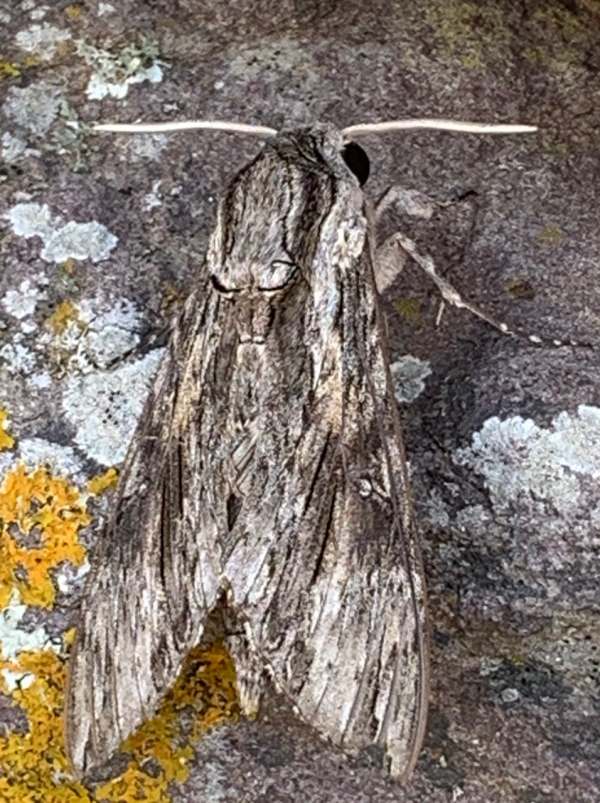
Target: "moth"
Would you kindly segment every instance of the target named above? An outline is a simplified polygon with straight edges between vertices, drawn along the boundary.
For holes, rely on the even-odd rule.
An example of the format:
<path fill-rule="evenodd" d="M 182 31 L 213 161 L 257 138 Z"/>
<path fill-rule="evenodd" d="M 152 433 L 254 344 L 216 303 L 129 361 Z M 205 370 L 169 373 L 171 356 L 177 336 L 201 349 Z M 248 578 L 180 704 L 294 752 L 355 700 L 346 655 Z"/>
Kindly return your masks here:
<path fill-rule="evenodd" d="M 224 640 L 235 661 L 242 713 L 253 717 L 271 685 L 288 700 L 294 711 L 323 737 L 351 752 L 375 748 L 392 777 L 407 780 L 417 760 L 426 724 L 429 664 L 425 582 L 397 406 L 390 378 L 386 328 L 378 300 L 375 210 L 361 190 L 369 170 L 367 156 L 352 138 L 367 133 L 410 126 L 404 123 L 338 129 L 327 124 L 287 131 L 210 123 L 192 125 L 252 132 L 267 139 L 263 149 L 232 181 L 220 203 L 205 262 L 198 270 L 195 284 L 177 320 L 122 471 L 113 509 L 101 538 L 83 597 L 76 639 L 70 659 L 65 721 L 67 751 L 76 770 L 83 775 L 104 762 L 136 727 L 153 714 L 179 672 L 187 652 L 202 639 L 220 611 Z"/>

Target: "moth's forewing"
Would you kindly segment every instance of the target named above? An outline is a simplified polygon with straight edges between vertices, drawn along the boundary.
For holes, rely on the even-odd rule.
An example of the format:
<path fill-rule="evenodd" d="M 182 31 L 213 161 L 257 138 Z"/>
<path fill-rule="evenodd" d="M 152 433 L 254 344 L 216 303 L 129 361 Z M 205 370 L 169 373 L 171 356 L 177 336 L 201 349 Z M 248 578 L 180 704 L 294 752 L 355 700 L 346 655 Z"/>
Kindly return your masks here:
<path fill-rule="evenodd" d="M 231 603 L 246 626 L 244 639 L 229 639 L 236 658 L 243 703 L 250 712 L 257 708 L 264 687 L 255 674 L 266 669 L 279 689 L 307 722 L 338 745 L 354 750 L 375 745 L 383 750 L 393 775 L 406 779 L 416 761 L 425 726 L 428 686 L 425 588 L 396 405 L 389 373 L 383 321 L 379 313 L 370 251 L 373 234 L 361 190 L 344 162 L 340 134 L 325 128 L 279 137 L 267 162 L 245 176 L 245 190 L 267 185 L 279 199 L 273 254 L 285 244 L 298 278 L 273 305 L 285 309 L 262 344 L 247 344 L 248 370 L 240 363 L 235 375 L 236 428 L 252 453 L 252 461 L 230 466 L 229 486 L 244 498 L 230 537 L 224 569 L 231 587 Z M 263 262 L 258 270 L 265 285 L 273 266 Z M 244 242 L 232 228 L 231 242 Z"/>
<path fill-rule="evenodd" d="M 171 341 L 127 457 L 112 516 L 102 536 L 85 596 L 70 671 L 66 710 L 67 748 L 75 767 L 84 772 L 103 762 L 144 718 L 153 714 L 215 606 L 225 603 L 240 626 L 226 636 L 236 659 L 242 707 L 253 714 L 271 679 L 303 718 L 335 743 L 353 750 L 375 745 L 385 753 L 392 775 L 406 777 L 416 760 L 425 721 L 428 665 L 423 575 L 371 261 L 372 232 L 357 179 L 347 167 L 341 134 L 330 127 L 316 127 L 279 136 L 233 180 L 222 202 L 199 284 L 175 326 Z"/>

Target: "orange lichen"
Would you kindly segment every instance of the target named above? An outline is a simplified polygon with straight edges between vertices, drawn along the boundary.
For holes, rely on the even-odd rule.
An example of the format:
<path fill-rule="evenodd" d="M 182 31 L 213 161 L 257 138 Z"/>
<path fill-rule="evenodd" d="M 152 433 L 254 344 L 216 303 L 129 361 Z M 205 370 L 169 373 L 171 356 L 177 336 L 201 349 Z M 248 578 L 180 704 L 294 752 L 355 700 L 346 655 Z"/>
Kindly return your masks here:
<path fill-rule="evenodd" d="M 8 415 L 6 411 L 0 408 L 0 450 L 3 450 L 12 448 L 14 444 L 14 438 L 8 433 L 7 433 L 5 428 L 8 420 Z"/>
<path fill-rule="evenodd" d="M 81 15 L 83 10 L 83 6 L 78 3 L 69 5 L 65 9 L 65 13 L 69 19 L 74 20 L 78 19 Z"/>
<path fill-rule="evenodd" d="M 90 494 L 99 495 L 103 493 L 103 492 L 116 486 L 118 479 L 118 471 L 114 468 L 108 468 L 105 472 L 90 479 L 87 484 L 87 489 Z"/>
<path fill-rule="evenodd" d="M 11 732 L 0 738 L 0 800 L 10 803 L 37 802 L 130 803 L 143 800 L 149 803 L 170 803 L 169 783 L 186 779 L 195 741 L 210 727 L 224 720 L 234 718 L 238 713 L 235 674 L 231 659 L 221 646 L 192 650 L 183 671 L 155 717 L 146 723 L 122 745 L 122 749 L 130 758 L 127 768 L 121 775 L 93 791 L 73 778 L 64 750 L 62 724 L 62 711 L 67 667 L 65 657 L 76 633 L 72 627 L 63 634 L 61 654 L 55 640 L 53 648 L 19 652 L 10 661 L 0 653 L 0 691 L 11 696 L 13 703 L 21 709 L 27 720 L 27 732 Z M 78 530 L 89 522 L 83 499 L 77 488 L 41 469 L 29 473 L 21 466 L 10 471 L 0 489 L 0 556 L 0 608 L 5 607 L 13 594 L 19 593 L 24 604 L 50 607 L 56 596 L 50 572 L 64 560 L 80 565 L 85 558 L 85 550 L 77 539 Z M 112 481 L 110 470 L 97 479 L 97 488 Z M 36 544 L 27 548 L 18 539 L 20 533 L 26 541 L 35 537 Z M 17 677 L 15 689 L 9 681 L 10 677 Z"/>
<path fill-rule="evenodd" d="M 64 479 L 50 476 L 43 467 L 29 473 L 22 464 L 7 474 L 0 488 L 0 607 L 6 606 L 14 590 L 18 591 L 24 604 L 51 607 L 55 598 L 55 589 L 51 573 L 62 561 L 69 561 L 78 566 L 85 561 L 85 549 L 78 541 L 78 530 L 91 522 L 78 491 Z M 26 546 L 31 540 L 35 540 L 35 546 Z"/>
<path fill-rule="evenodd" d="M 173 688 L 166 697 L 156 717 L 146 723 L 122 745 L 122 749 L 133 755 L 128 767 L 122 775 L 96 790 L 96 799 L 110 803 L 139 800 L 165 803 L 171 800 L 167 787 L 172 781 L 184 781 L 188 774 L 187 765 L 194 753 L 192 745 L 211 727 L 238 715 L 235 672 L 231 658 L 220 644 L 207 649 L 195 648 L 188 657 L 183 670 Z M 150 775 L 143 768 L 153 758 L 156 770 Z M 188 715 L 187 721 L 192 723 L 184 730 L 180 714 L 185 711 Z"/>
<path fill-rule="evenodd" d="M 77 319 L 77 310 L 74 304 L 70 300 L 65 300 L 59 304 L 47 320 L 46 322 L 49 328 L 56 334 L 62 334 L 70 322 Z"/>
<path fill-rule="evenodd" d="M 235 676 L 231 660 L 223 648 L 216 646 L 208 650 L 195 649 L 188 658 L 184 670 L 156 716 L 125 742 L 121 749 L 132 755 L 128 765 L 122 774 L 92 791 L 72 777 L 64 749 L 62 719 L 62 711 L 66 670 L 65 659 L 48 650 L 20 654 L 15 662 L 0 661 L 0 667 L 30 673 L 35 678 L 29 687 L 12 691 L 12 699 L 24 712 L 28 721 L 28 733 L 12 733 L 0 739 L 0 764 L 3 774 L 0 778 L 0 799 L 9 803 L 57 801 L 83 801 L 87 803 L 134 803 L 142 800 L 148 803 L 170 803 L 169 783 L 186 780 L 189 763 L 194 753 L 192 745 L 211 726 L 237 715 Z M 193 714 L 191 727 L 185 733 L 179 716 L 183 710 Z"/>

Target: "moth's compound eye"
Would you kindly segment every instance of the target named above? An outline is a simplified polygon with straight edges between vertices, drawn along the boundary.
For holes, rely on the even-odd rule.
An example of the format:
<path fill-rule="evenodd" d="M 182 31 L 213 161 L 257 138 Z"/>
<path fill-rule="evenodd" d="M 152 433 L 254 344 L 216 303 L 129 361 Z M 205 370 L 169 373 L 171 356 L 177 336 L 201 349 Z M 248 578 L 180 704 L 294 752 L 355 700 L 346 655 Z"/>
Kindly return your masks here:
<path fill-rule="evenodd" d="M 221 284 L 221 283 L 213 273 L 210 278 L 213 288 L 219 293 L 230 297 L 235 294 L 240 292 L 240 288 L 228 288 Z"/>
<path fill-rule="evenodd" d="M 353 142 L 349 142 L 345 146 L 342 152 L 342 157 L 348 167 L 358 180 L 361 187 L 365 184 L 369 177 L 370 167 L 369 159 L 365 151 L 357 144 Z"/>

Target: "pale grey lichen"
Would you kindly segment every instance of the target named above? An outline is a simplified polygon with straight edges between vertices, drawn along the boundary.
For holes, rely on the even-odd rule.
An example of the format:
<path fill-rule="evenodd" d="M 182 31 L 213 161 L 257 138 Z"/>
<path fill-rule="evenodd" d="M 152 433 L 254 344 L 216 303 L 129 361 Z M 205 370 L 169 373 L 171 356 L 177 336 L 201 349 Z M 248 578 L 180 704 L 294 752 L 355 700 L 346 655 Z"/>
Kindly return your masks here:
<path fill-rule="evenodd" d="M 453 457 L 458 464 L 469 466 L 482 475 L 495 505 L 502 509 L 521 498 L 534 499 L 550 502 L 563 516 L 578 506 L 580 495 L 579 475 L 597 481 L 600 477 L 600 408 L 580 405 L 575 417 L 563 411 L 553 422 L 549 429 L 538 427 L 534 421 L 517 416 L 501 421 L 497 416 L 485 422 L 480 432 L 474 434 L 471 447 L 459 450 Z"/>
<path fill-rule="evenodd" d="M 425 380 L 431 373 L 430 363 L 419 359 L 411 355 L 405 355 L 390 365 L 391 374 L 394 384 L 394 390 L 396 397 L 399 402 L 409 403 L 414 401 L 423 391 L 425 387 Z"/>
<path fill-rule="evenodd" d="M 39 372 L 41 373 L 36 373 L 28 377 L 28 384 L 36 390 L 46 390 L 52 386 L 52 379 L 50 375 L 46 372 Z"/>
<path fill-rule="evenodd" d="M 162 67 L 156 63 L 147 68 L 139 67 L 135 73 L 120 81 L 111 81 L 107 80 L 100 74 L 93 74 L 88 84 L 86 91 L 87 97 L 92 100 L 100 100 L 106 97 L 112 97 L 116 99 L 122 99 L 126 97 L 129 91 L 131 85 L 145 82 L 156 83 L 162 81 L 163 76 Z"/>
<path fill-rule="evenodd" d="M 168 138 L 163 134 L 146 134 L 133 137 L 126 141 L 125 148 L 125 156 L 135 162 L 144 160 L 159 161 L 162 152 L 168 144 Z"/>
<path fill-rule="evenodd" d="M 152 191 L 144 195 L 142 201 L 142 207 L 145 211 L 149 211 L 156 207 L 161 206 L 162 202 L 158 194 L 161 182 L 162 181 L 158 180 L 153 183 Z"/>
<path fill-rule="evenodd" d="M 34 332 L 38 329 L 38 325 L 32 320 L 25 320 L 20 323 L 20 332 L 26 335 L 35 333 Z"/>
<path fill-rule="evenodd" d="M 24 279 L 20 284 L 18 290 L 8 290 L 0 302 L 4 308 L 9 314 L 18 319 L 22 319 L 34 313 L 37 304 L 39 300 L 45 297 L 45 292 L 34 285 L 29 279 Z"/>
<path fill-rule="evenodd" d="M 24 345 L 15 338 L 12 342 L 5 344 L 0 350 L 0 364 L 9 374 L 21 374 L 25 376 L 29 375 L 35 370 L 36 364 L 36 359 L 35 355 L 28 347 Z"/>
<path fill-rule="evenodd" d="M 103 16 L 107 14 L 115 13 L 116 10 L 114 6 L 109 3 L 101 2 L 98 5 L 97 10 L 98 16 Z"/>
<path fill-rule="evenodd" d="M 448 527 L 450 523 L 450 515 L 448 507 L 435 487 L 427 496 L 423 506 L 424 508 L 423 513 L 427 521 L 436 528 L 440 529 L 444 529 Z"/>
<path fill-rule="evenodd" d="M 79 567 L 67 562 L 61 565 L 54 573 L 54 578 L 59 591 L 64 594 L 71 594 L 82 586 L 82 582 L 90 570 L 90 564 L 86 559 Z"/>
<path fill-rule="evenodd" d="M 35 236 L 41 237 L 44 246 L 40 256 L 47 261 L 59 263 L 71 258 L 77 260 L 89 259 L 95 263 L 106 259 L 119 240 L 102 224 L 95 221 L 83 223 L 69 222 L 64 225 L 61 218 L 52 216 L 47 204 L 31 203 L 19 203 L 11 208 L 5 216 L 9 221 L 15 234 L 28 238 Z"/>
<path fill-rule="evenodd" d="M 21 602 L 19 592 L 14 590 L 8 605 L 0 613 L 0 641 L 3 657 L 9 661 L 15 660 L 21 652 L 43 649 L 48 649 L 58 652 L 62 649 L 62 641 L 52 638 L 43 627 L 25 630 L 19 626 L 27 610 L 27 606 Z"/>
<path fill-rule="evenodd" d="M 142 326 L 142 317 L 137 307 L 125 297 L 110 301 L 99 299 L 87 299 L 82 301 L 78 307 L 79 319 L 85 323 L 85 334 L 80 340 L 77 354 L 76 363 L 80 370 L 85 371 L 91 366 L 102 368 L 107 368 L 135 348 L 139 341 L 139 332 Z"/>
<path fill-rule="evenodd" d="M 14 590 L 11 596 L 9 603 L 0 613 L 0 648 L 4 659 L 15 662 L 20 653 L 38 650 L 50 650 L 60 654 L 63 650 L 63 644 L 62 639 L 52 637 L 43 626 L 31 627 L 21 627 L 21 623 L 27 612 L 27 606 L 22 603 L 18 591 Z M 34 681 L 35 677 L 31 672 L 3 668 L 1 672 L 9 692 L 18 687 L 26 688 Z"/>
<path fill-rule="evenodd" d="M 131 352 L 139 344 L 143 321 L 140 311 L 131 301 L 125 298 L 102 297 L 83 299 L 74 310 L 74 315 L 59 333 L 49 329 L 41 333 L 37 340 L 38 346 L 45 352 L 49 350 L 60 354 L 63 367 L 70 373 L 87 373 L 111 367 Z"/>
<path fill-rule="evenodd" d="M 48 466 L 53 474 L 67 477 L 78 482 L 83 481 L 82 467 L 80 459 L 71 447 L 46 440 L 42 438 L 35 437 L 23 439 L 18 441 L 16 453 L 13 459 L 23 462 L 27 468 L 33 469 L 41 465 Z"/>
<path fill-rule="evenodd" d="M 95 221 L 84 223 L 78 223 L 71 221 L 55 231 L 45 245 L 40 256 L 47 261 L 60 263 L 70 258 L 77 260 L 91 259 L 94 263 L 107 259 L 110 253 L 117 244 L 117 238 L 102 224 Z"/>
<path fill-rule="evenodd" d="M 31 20 L 39 20 L 44 18 L 50 9 L 48 6 L 39 6 L 31 10 L 30 15 Z"/>
<path fill-rule="evenodd" d="M 9 132 L 5 132 L 2 136 L 1 140 L 2 144 L 2 159 L 8 163 L 15 163 L 24 155 L 27 149 L 27 143 L 19 138 L 14 136 Z"/>
<path fill-rule="evenodd" d="M 4 113 L 18 125 L 38 136 L 45 134 L 57 117 L 59 112 L 61 101 L 59 90 L 47 82 L 41 81 L 26 87 L 12 87 L 8 90 L 3 109 Z"/>
<path fill-rule="evenodd" d="M 15 41 L 18 47 L 26 52 L 33 53 L 43 61 L 50 61 L 54 56 L 58 47 L 61 43 L 71 39 L 71 34 L 67 31 L 45 23 L 32 25 L 27 29 L 16 34 Z"/>
<path fill-rule="evenodd" d="M 156 43 L 151 40 L 146 40 L 139 45 L 132 44 L 125 47 L 116 55 L 82 41 L 77 42 L 77 52 L 94 71 L 88 83 L 86 94 L 89 99 L 100 100 L 106 97 L 122 99 L 128 95 L 130 85 L 145 82 L 156 83 L 161 81 L 163 77 L 162 67 L 167 66 L 158 60 L 158 48 Z"/>
<path fill-rule="evenodd" d="M 155 349 L 136 362 L 124 364 L 111 371 L 98 371 L 86 375 L 69 378 L 63 395 L 62 404 L 67 420 L 75 429 L 75 441 L 85 454 L 105 466 L 111 466 L 123 460 L 138 419 L 141 414 L 151 381 L 162 357 L 164 349 Z"/>
<path fill-rule="evenodd" d="M 15 234 L 27 238 L 38 236 L 45 240 L 50 238 L 54 230 L 54 224 L 53 219 L 47 204 L 31 203 L 19 203 L 11 208 L 4 216 L 8 219 Z"/>

